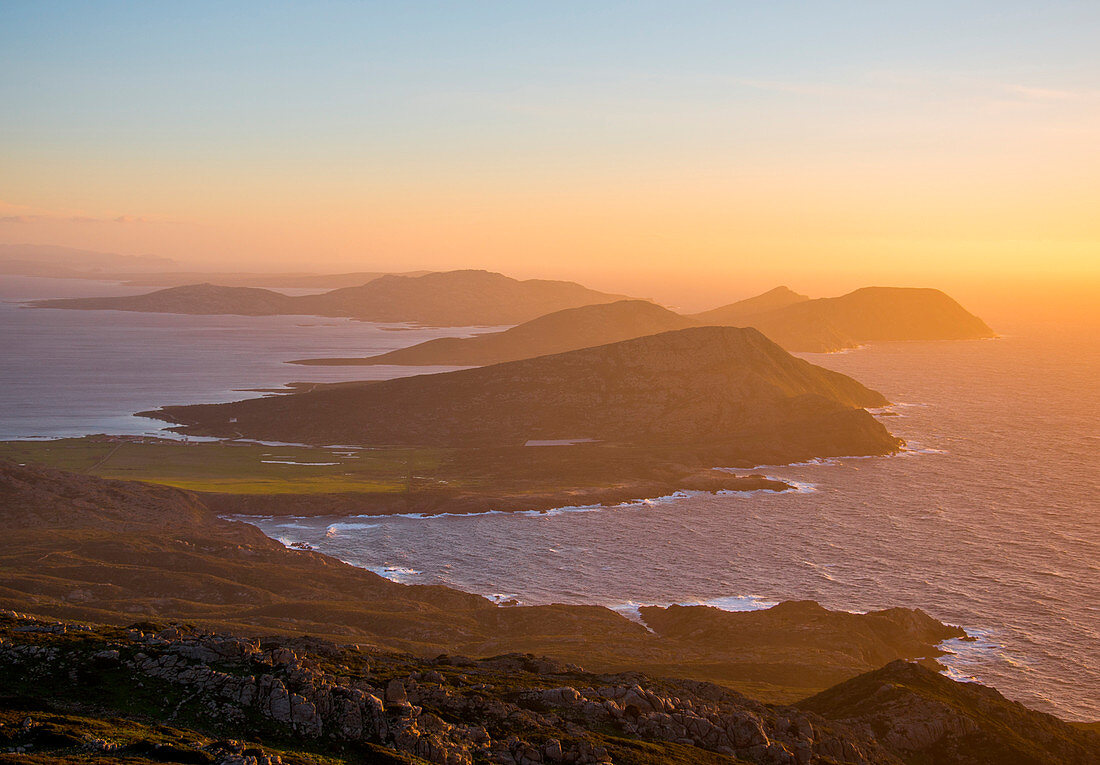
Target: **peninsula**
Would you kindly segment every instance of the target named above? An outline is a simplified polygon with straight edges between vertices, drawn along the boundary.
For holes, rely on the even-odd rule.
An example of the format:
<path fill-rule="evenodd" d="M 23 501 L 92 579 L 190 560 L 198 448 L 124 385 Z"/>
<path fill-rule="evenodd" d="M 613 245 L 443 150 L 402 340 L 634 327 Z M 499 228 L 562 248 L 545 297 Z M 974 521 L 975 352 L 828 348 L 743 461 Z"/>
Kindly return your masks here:
<path fill-rule="evenodd" d="M 749 460 L 782 455 L 788 461 L 818 456 L 889 453 L 899 444 L 864 408 L 886 405 L 886 398 L 850 378 L 797 359 L 753 329 L 702 327 L 663 333 L 602 346 L 468 370 L 374 382 L 318 386 L 309 391 L 224 404 L 171 406 L 142 415 L 175 422 L 182 433 L 303 443 L 497 448 L 518 447 L 534 440 L 599 442 L 626 446 L 716 448 L 719 452 Z"/>

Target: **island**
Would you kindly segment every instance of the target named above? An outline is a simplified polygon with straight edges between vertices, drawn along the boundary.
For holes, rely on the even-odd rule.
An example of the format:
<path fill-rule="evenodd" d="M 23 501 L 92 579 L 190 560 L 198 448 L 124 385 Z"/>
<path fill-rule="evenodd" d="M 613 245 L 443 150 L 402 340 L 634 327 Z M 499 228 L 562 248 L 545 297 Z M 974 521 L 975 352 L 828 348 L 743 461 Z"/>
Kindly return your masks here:
<path fill-rule="evenodd" d="M 599 292 L 573 282 L 533 279 L 520 281 L 497 273 L 479 270 L 462 270 L 410 276 L 385 274 L 357 286 L 338 288 L 318 294 L 292 296 L 266 289 L 205 283 L 172 287 L 140 295 L 113 297 L 56 299 L 33 301 L 29 305 L 38 308 L 129 311 L 189 314 L 282 315 L 309 315 L 350 318 L 381 323 L 409 323 L 431 326 L 494 326 L 520 323 L 557 310 L 619 300 L 626 296 Z"/>
<path fill-rule="evenodd" d="M 925 288 L 865 287 L 839 297 L 804 300 L 792 294 L 786 304 L 757 312 L 758 306 L 746 306 L 744 301 L 695 315 L 695 319 L 709 323 L 754 326 L 789 351 L 828 352 L 855 347 L 868 342 L 895 341 L 966 340 L 992 338 L 996 335 L 987 324 L 940 290 Z"/>
<path fill-rule="evenodd" d="M 783 286 L 755 297 L 695 315 L 683 316 L 648 301 L 627 300 L 558 311 L 504 330 L 470 337 L 439 338 L 372 357 L 303 359 L 289 362 L 304 365 L 329 365 L 478 366 L 568 351 L 693 326 L 754 326 L 788 351 L 825 352 L 841 350 L 876 341 L 981 339 L 994 336 L 992 329 L 939 290 L 896 288 L 865 288 L 838 298 L 812 300 Z"/>

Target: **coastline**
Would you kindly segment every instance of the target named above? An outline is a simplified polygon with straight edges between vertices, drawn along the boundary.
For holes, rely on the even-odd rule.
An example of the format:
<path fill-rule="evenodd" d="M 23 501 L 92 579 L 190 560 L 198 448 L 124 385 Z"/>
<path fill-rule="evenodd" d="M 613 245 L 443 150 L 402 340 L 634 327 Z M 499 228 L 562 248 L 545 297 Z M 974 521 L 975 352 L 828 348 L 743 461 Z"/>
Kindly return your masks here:
<path fill-rule="evenodd" d="M 583 487 L 546 491 L 471 491 L 440 489 L 406 493 L 272 494 L 195 493 L 218 515 L 275 517 L 472 515 L 493 512 L 547 512 L 569 507 L 610 507 L 634 502 L 655 501 L 684 492 L 784 492 L 801 490 L 797 485 L 764 474 L 733 475 L 718 469 L 694 472 L 673 480 L 640 480 L 604 487 Z"/>

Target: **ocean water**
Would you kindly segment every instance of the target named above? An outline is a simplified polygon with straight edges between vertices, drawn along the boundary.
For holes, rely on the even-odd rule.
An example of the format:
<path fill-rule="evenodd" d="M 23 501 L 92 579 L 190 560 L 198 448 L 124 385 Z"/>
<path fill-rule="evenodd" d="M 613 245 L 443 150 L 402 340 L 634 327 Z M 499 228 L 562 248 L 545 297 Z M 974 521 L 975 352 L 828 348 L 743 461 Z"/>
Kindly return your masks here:
<path fill-rule="evenodd" d="M 1023 703 L 1071 719 L 1100 720 L 1100 352 L 1100 346 L 1091 330 L 999 326 L 1006 336 L 993 341 L 879 344 L 841 354 L 805 355 L 808 360 L 852 376 L 885 394 L 896 406 L 879 413 L 889 430 L 909 441 L 909 451 L 895 457 L 833 460 L 760 470 L 795 482 L 799 490 L 786 493 L 683 494 L 611 508 L 583 507 L 546 512 L 426 517 L 253 518 L 266 533 L 287 543 L 302 542 L 401 582 L 442 583 L 504 601 L 599 603 L 631 615 L 640 604 L 706 603 L 729 609 L 759 608 L 786 599 L 814 599 L 829 607 L 858 611 L 895 606 L 917 607 L 968 630 L 978 641 L 948 644 L 951 676 L 980 679 Z M 232 399 L 239 389 L 277 386 L 293 380 L 362 379 L 424 371 L 395 367 L 326 368 L 285 366 L 285 359 L 327 355 L 367 355 L 449 332 L 436 330 L 389 331 L 376 325 L 305 317 L 199 317 L 23 309 L 0 303 L 0 434 L 6 437 L 155 431 L 159 424 L 128 415 L 160 404 Z M 93 293 L 90 283 L 3 279 L 0 294 L 5 299 Z M 106 295 L 122 291 L 107 284 L 94 287 Z"/>
<path fill-rule="evenodd" d="M 949 673 L 958 679 L 975 678 L 1028 705 L 1071 719 L 1100 720 L 1100 396 L 1100 353 L 1093 335 L 1025 329 L 992 341 L 879 344 L 841 354 L 805 355 L 811 361 L 850 375 L 886 394 L 897 405 L 880 414 L 889 429 L 909 442 L 909 451 L 894 457 L 827 460 L 799 466 L 762 468 L 763 472 L 798 482 L 798 492 L 709 495 L 692 493 L 611 508 L 565 508 L 554 512 L 427 517 L 375 517 L 256 520 L 265 533 L 286 542 L 307 542 L 322 551 L 406 583 L 441 583 L 501 600 L 604 604 L 628 614 L 640 604 L 705 603 L 731 609 L 765 607 L 783 599 L 814 599 L 831 608 L 861 611 L 896 606 L 919 607 L 947 623 L 962 625 L 977 641 L 950 641 Z"/>
<path fill-rule="evenodd" d="M 381 378 L 451 369 L 447 367 L 307 367 L 284 362 L 300 358 L 369 356 L 444 335 L 467 335 L 498 328 L 481 327 L 438 329 L 379 324 L 324 317 L 296 316 L 271 317 L 207 316 L 25 308 L 20 301 L 43 298 L 148 293 L 149 288 L 127 288 L 111 282 L 0 276 L 0 439 L 76 436 L 98 433 L 171 435 L 161 430 L 164 423 L 132 415 L 167 404 L 224 402 L 262 394 L 254 389 L 276 389 L 296 381 L 325 382 Z"/>

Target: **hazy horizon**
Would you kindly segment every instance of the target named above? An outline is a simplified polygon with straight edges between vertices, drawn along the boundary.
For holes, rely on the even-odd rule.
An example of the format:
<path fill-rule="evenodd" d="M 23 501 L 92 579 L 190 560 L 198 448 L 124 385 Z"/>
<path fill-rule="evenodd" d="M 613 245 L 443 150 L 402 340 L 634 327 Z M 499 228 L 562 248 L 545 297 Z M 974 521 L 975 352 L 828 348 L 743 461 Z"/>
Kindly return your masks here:
<path fill-rule="evenodd" d="M 187 270 L 310 271 L 490 269 L 523 278 L 560 278 L 699 310 L 783 284 L 818 297 L 873 284 L 940 287 L 979 311 L 1093 318 L 1100 285 L 1100 152 L 1100 78 L 1091 31 L 1100 26 L 1100 7 L 1089 3 L 926 4 L 908 9 L 849 1 L 811 8 L 789 4 L 557 4 L 553 6 L 328 3 L 312 7 L 202 4 L 173 9 L 118 3 L 5 4 L 0 10 L 0 96 L 13 107 L 0 116 L 4 140 L 0 181 L 0 242 L 46 244 L 171 257 Z"/>

